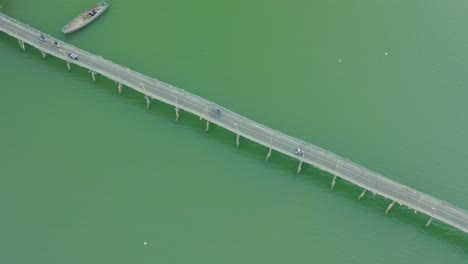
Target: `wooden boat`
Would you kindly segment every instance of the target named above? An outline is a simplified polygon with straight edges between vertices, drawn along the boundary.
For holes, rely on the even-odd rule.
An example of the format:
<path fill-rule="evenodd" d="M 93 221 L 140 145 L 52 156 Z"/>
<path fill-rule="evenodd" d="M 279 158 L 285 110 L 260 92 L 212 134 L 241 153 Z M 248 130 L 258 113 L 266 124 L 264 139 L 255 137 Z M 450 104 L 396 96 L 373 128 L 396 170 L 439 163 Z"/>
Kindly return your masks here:
<path fill-rule="evenodd" d="M 66 34 L 74 32 L 86 26 L 95 20 L 101 15 L 102 15 L 109 5 L 106 2 L 102 1 L 97 4 L 91 8 L 85 11 L 67 24 L 63 27 L 61 31 Z"/>

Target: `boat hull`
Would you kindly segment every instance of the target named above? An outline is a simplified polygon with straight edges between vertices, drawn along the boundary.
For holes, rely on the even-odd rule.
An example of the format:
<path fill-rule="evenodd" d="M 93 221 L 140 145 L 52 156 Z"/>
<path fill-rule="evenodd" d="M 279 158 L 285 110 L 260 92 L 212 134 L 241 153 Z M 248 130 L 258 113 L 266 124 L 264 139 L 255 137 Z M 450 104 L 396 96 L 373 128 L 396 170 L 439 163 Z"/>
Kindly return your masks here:
<path fill-rule="evenodd" d="M 80 30 L 94 21 L 100 16 L 104 13 L 104 11 L 110 6 L 105 2 L 103 1 L 94 6 L 94 7 L 87 10 L 82 13 L 63 27 L 61 31 L 66 34 L 67 34 Z"/>

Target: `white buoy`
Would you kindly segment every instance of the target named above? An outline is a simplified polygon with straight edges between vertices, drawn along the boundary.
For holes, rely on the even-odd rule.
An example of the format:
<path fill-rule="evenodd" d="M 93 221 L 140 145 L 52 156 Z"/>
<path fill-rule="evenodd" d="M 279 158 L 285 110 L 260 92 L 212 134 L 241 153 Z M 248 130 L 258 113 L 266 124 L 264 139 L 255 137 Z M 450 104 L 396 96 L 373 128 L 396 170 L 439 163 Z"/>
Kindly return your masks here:
<path fill-rule="evenodd" d="M 383 53 L 386 55 L 384 56 L 388 56 L 388 52 Z"/>
<path fill-rule="evenodd" d="M 342 59 L 337 60 L 340 62 L 342 62 Z"/>
<path fill-rule="evenodd" d="M 146 246 L 148 243 L 146 242 L 142 243 Z"/>

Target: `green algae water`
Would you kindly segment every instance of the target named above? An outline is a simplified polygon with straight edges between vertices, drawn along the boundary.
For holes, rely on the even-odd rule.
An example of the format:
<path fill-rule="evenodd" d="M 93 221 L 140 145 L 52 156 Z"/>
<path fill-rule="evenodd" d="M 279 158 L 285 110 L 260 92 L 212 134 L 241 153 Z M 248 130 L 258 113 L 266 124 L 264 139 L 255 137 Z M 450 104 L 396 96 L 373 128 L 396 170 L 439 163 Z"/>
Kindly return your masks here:
<path fill-rule="evenodd" d="M 234 135 L 216 126 L 204 134 L 204 122 L 183 111 L 177 124 L 173 107 L 154 101 L 147 112 L 143 96 L 126 88 L 120 96 L 115 83 L 99 76 L 94 84 L 88 71 L 74 66 L 69 73 L 65 62 L 48 56 L 44 61 L 39 52 L 28 45 L 23 53 L 15 39 L 0 33 L 0 263 L 457 263 L 468 263 L 468 238 L 466 234 L 436 221 L 426 228 L 428 217 L 397 206 L 385 215 L 385 210 L 390 201 L 368 194 L 360 201 L 356 199 L 362 190 L 339 179 L 330 192 L 331 175 L 307 166 L 299 176 L 294 173 L 298 162 L 274 152 L 269 162 L 264 161 L 268 150 L 242 138 L 237 150 Z M 64 37 L 59 29 L 82 11 L 94 5 L 93 1 L 42 1 L 10 0 L 2 10 L 6 14 L 83 49 L 206 98 L 259 122 L 327 149 L 402 183 L 468 210 L 468 60 L 467 45 L 468 3 L 460 0 L 436 1 L 419 0 L 289 1 L 242 0 L 234 1 L 137 1 L 109 0 L 110 7 L 102 17 L 82 31 Z"/>

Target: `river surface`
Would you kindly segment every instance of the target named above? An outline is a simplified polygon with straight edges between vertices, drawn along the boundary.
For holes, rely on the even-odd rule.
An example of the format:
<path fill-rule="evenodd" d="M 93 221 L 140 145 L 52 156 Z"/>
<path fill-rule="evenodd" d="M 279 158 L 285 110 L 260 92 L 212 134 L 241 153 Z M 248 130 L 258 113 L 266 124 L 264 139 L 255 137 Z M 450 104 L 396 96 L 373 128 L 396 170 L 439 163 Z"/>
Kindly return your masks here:
<path fill-rule="evenodd" d="M 74 66 L 69 73 L 64 62 L 52 57 L 42 60 L 40 52 L 29 46 L 22 53 L 16 40 L 0 33 L 0 264 L 85 263 L 413 263 L 468 263 L 468 235 L 437 221 L 426 229 L 427 217 L 396 205 L 386 216 L 384 210 L 390 202 L 368 193 L 360 202 L 356 198 L 362 190 L 342 180 L 330 191 L 332 176 L 306 165 L 300 175 L 295 174 L 297 161 L 274 152 L 269 162 L 264 161 L 268 150 L 243 138 L 237 150 L 234 135 L 213 125 L 208 133 L 204 132 L 205 123 L 184 111 L 176 124 L 174 108 L 154 100 L 147 112 L 143 96 L 127 88 L 118 96 L 116 84 L 100 76 L 94 84 L 88 71 Z M 61 27 L 95 1 L 10 0 L 3 9 L 4 13 L 76 46 L 206 98 L 270 127 L 325 148 L 402 183 L 468 210 L 468 15 L 468 2 L 460 0 L 352 0 L 251 0 L 221 1 L 209 0 L 107 1 L 111 7 L 100 19 L 81 31 L 65 36 L 60 31 Z"/>

